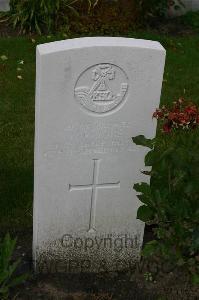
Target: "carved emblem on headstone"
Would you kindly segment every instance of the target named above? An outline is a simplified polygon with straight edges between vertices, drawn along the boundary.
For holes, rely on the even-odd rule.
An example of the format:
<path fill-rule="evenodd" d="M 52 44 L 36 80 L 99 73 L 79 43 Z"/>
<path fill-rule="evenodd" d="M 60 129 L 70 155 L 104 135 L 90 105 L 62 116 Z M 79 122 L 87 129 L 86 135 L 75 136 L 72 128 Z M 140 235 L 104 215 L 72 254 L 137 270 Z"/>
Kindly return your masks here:
<path fill-rule="evenodd" d="M 78 102 L 85 108 L 90 111 L 97 113 L 105 113 L 111 111 L 119 105 L 124 99 L 128 89 L 128 80 L 127 76 L 123 70 L 119 67 L 115 65 L 109 64 L 99 64 L 89 68 L 80 75 L 77 81 L 75 88 L 75 96 Z"/>

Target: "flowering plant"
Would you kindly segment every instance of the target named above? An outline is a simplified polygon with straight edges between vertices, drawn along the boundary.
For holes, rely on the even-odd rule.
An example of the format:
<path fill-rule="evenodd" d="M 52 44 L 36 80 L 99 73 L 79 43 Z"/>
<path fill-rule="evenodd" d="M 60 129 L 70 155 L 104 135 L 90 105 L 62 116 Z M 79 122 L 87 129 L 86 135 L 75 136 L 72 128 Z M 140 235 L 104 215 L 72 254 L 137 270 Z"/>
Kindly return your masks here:
<path fill-rule="evenodd" d="M 149 242 L 144 248 L 143 255 L 148 256 L 155 254 L 165 259 L 174 265 L 180 266 L 191 272 L 194 283 L 199 283 L 199 108 L 194 104 L 183 99 L 179 99 L 170 110 L 164 106 L 154 112 L 153 117 L 159 120 L 161 126 L 160 131 L 154 139 L 148 139 L 141 135 L 133 138 L 133 143 L 149 148 L 150 150 L 145 157 L 145 166 L 152 166 L 151 171 L 142 171 L 146 175 L 150 175 L 150 185 L 144 182 L 135 184 L 134 188 L 138 193 L 138 197 L 142 203 L 137 212 L 137 218 L 150 225 L 155 225 L 154 230 L 156 240 Z"/>
<path fill-rule="evenodd" d="M 182 98 L 175 102 L 173 102 L 173 107 L 169 109 L 165 106 L 161 106 L 163 107 L 156 110 L 153 114 L 153 118 L 157 118 L 155 119 L 160 120 L 163 122 L 163 130 L 166 134 L 167 133 L 171 132 L 172 130 L 181 129 L 194 129 L 199 126 L 199 110 L 197 106 L 191 102 L 186 101 Z"/>

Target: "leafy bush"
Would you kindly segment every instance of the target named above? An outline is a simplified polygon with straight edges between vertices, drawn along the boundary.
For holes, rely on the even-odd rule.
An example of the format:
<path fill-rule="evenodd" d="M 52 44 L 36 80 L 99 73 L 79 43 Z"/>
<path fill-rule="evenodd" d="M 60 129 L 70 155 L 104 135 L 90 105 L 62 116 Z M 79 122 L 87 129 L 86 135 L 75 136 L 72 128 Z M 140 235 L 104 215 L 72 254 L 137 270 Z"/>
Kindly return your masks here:
<path fill-rule="evenodd" d="M 140 11 L 143 15 L 143 17 L 155 16 L 164 15 L 168 6 L 168 1 L 166 0 L 145 0 L 139 1 L 141 0 L 135 0 L 136 4 Z"/>
<path fill-rule="evenodd" d="M 186 25 L 189 26 L 198 31 L 199 29 L 199 12 L 197 11 L 195 12 L 189 12 L 186 14 L 180 17 L 181 22 Z"/>
<path fill-rule="evenodd" d="M 164 107 L 155 111 L 153 116 L 160 120 L 160 125 L 162 125 L 162 131 L 155 139 L 147 139 L 143 136 L 139 136 L 132 138 L 135 144 L 150 148 L 150 150 L 145 158 L 145 166 L 152 166 L 152 171 L 148 173 L 151 177 L 150 184 L 145 183 L 135 184 L 134 189 L 139 192 L 138 197 L 143 204 L 138 210 L 137 217 L 148 224 L 153 224 L 157 226 L 154 229 L 156 240 L 149 242 L 145 247 L 143 251 L 143 255 L 150 255 L 157 254 L 176 265 L 184 267 L 191 272 L 194 282 L 199 284 L 199 110 L 197 106 L 192 103 L 186 103 L 183 99 L 179 99 L 171 109 Z"/>
<path fill-rule="evenodd" d="M 68 21 L 67 14 L 68 10 L 72 11 L 76 13 L 76 12 L 73 6 L 78 0 L 18 0 L 11 0 L 10 4 L 11 8 L 9 15 L 10 22 L 11 22 L 14 28 L 19 27 L 21 33 L 32 32 L 36 32 L 40 34 L 45 31 L 49 32 L 49 31 L 53 30 L 57 27 L 58 21 L 63 20 Z"/>
<path fill-rule="evenodd" d="M 172 1 L 164 0 L 86 0 L 10 0 L 10 5 L 11 9 L 9 13 L 3 14 L 9 17 L 9 19 L 14 28 L 20 28 L 20 33 L 28 33 L 37 32 L 39 35 L 43 32 L 48 32 L 58 30 L 63 27 L 68 28 L 75 14 L 77 16 L 79 13 L 85 15 L 92 15 L 91 12 L 98 12 L 98 16 L 103 18 L 104 14 L 110 18 L 112 24 L 112 18 L 118 21 L 118 17 L 125 16 L 131 19 L 132 25 L 136 25 L 137 23 L 141 23 L 155 17 L 161 17 L 165 15 L 169 6 Z M 181 0 L 177 0 L 179 4 L 176 8 L 181 5 Z M 95 20 L 90 19 L 90 22 L 95 24 Z M 80 26 L 82 25 L 77 23 L 79 22 L 74 21 Z M 73 13 L 71 18 L 71 12 Z"/>
<path fill-rule="evenodd" d="M 78 3 L 86 2 L 87 10 L 88 13 L 94 9 L 100 0 L 37 0 L 10 0 L 10 12 L 3 15 L 8 17 L 10 22 L 14 28 L 19 28 L 21 33 L 31 33 L 36 32 L 40 34 L 44 32 L 50 32 L 57 29 L 62 27 L 62 23 L 67 29 L 69 22 L 69 16 L 71 12 L 74 15 L 78 16 Z"/>
<path fill-rule="evenodd" d="M 137 8 L 138 14 L 138 18 L 141 20 L 148 20 L 149 18 L 160 17 L 166 16 L 168 8 L 173 5 L 174 5 L 174 1 L 162 0 L 134 0 L 135 3 Z M 182 1 L 181 0 L 177 0 L 175 3 L 174 9 L 180 9 L 181 6 L 184 6 Z"/>
<path fill-rule="evenodd" d="M 9 294 L 9 289 L 21 283 L 27 278 L 27 274 L 22 275 L 14 277 L 14 274 L 20 262 L 20 260 L 18 260 L 12 263 L 11 260 L 16 243 L 16 239 L 12 240 L 9 234 L 7 234 L 3 240 L 4 241 L 0 241 L 0 299 L 7 299 Z"/>

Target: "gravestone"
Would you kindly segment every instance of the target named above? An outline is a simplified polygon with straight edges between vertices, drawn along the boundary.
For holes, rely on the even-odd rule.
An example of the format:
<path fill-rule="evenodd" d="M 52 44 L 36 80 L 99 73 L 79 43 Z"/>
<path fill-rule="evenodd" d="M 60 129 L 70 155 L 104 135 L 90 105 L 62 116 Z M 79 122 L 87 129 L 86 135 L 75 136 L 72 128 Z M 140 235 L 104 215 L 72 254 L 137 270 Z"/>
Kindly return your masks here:
<path fill-rule="evenodd" d="M 194 11 L 198 11 L 199 9 L 199 1 L 197 0 L 192 0 L 192 10 Z"/>
<path fill-rule="evenodd" d="M 142 134 L 149 138 L 155 135 L 156 125 L 152 120 L 152 114 L 159 104 L 165 57 L 165 49 L 157 42 L 125 38 L 103 37 L 93 37 L 68 40 L 39 45 L 37 50 L 36 99 L 35 156 L 34 193 L 34 224 L 33 251 L 36 270 L 40 272 L 95 272 L 124 269 L 139 260 L 143 239 L 144 223 L 136 219 L 137 210 L 140 204 L 133 187 L 134 183 L 149 180 L 140 172 L 144 168 L 144 157 L 148 150 L 132 143 L 131 137 Z"/>
<path fill-rule="evenodd" d="M 168 10 L 168 16 L 170 17 L 174 17 L 183 15 L 190 11 L 198 11 L 199 9 L 199 0 L 184 0 L 178 1 L 180 0 L 174 0 L 170 6 Z M 175 9 L 176 5 L 178 8 L 179 9 Z M 180 5 L 178 4 L 181 3 Z"/>
<path fill-rule="evenodd" d="M 9 11 L 10 9 L 9 4 L 9 0 L 0 0 L 0 11 Z"/>

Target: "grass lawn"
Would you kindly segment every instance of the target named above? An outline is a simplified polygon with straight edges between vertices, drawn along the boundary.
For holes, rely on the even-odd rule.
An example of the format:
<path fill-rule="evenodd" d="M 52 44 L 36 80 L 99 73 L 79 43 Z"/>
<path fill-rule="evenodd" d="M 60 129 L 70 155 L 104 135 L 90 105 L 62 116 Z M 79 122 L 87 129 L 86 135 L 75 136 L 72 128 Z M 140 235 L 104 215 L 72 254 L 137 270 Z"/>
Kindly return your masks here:
<path fill-rule="evenodd" d="M 34 124 L 34 99 L 35 77 L 35 50 L 36 44 L 53 41 L 63 37 L 43 37 L 35 38 L 36 42 L 27 37 L 0 38 L 0 139 L 0 228 L 24 229 L 32 226 L 33 175 Z M 164 36 L 160 36 L 150 33 L 141 32 L 139 33 L 129 33 L 128 37 L 132 37 L 156 40 L 161 42 L 167 51 L 167 56 L 161 101 L 163 104 L 176 100 L 178 97 L 183 96 L 199 103 L 199 36 L 188 36 L 182 37 Z M 4 61 L 1 58 L 4 54 L 8 59 Z M 16 69 L 21 67 L 21 71 Z"/>

